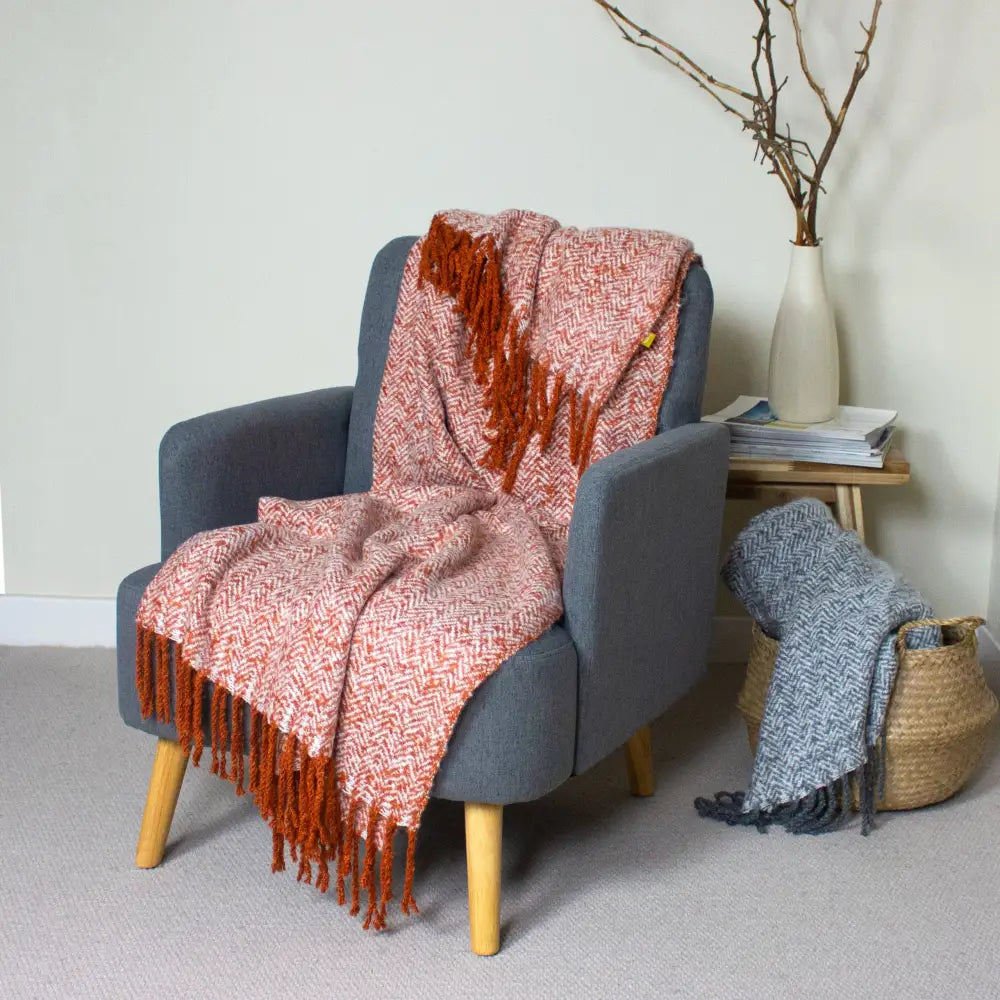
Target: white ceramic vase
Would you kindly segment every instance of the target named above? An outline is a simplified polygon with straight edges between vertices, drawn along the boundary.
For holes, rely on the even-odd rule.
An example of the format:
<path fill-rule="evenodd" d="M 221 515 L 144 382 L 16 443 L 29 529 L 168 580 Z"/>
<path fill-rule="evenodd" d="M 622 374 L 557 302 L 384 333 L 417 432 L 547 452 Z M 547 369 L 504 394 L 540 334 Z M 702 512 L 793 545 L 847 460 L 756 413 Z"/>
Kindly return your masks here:
<path fill-rule="evenodd" d="M 835 321 L 824 278 L 822 248 L 793 245 L 787 282 L 777 315 L 771 343 L 768 385 L 770 407 L 781 420 L 797 423 L 816 423 L 831 419 L 836 415 L 839 402 L 839 353 Z"/>

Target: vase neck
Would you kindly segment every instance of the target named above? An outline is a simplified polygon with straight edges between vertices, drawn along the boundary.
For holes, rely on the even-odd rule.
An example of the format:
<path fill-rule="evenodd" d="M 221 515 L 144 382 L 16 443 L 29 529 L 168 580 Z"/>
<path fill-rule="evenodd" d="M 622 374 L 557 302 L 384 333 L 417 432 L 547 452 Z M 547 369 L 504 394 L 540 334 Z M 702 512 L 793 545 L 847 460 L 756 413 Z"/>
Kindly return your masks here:
<path fill-rule="evenodd" d="M 788 282 L 823 282 L 823 255 L 821 247 L 792 245 L 788 277 Z"/>

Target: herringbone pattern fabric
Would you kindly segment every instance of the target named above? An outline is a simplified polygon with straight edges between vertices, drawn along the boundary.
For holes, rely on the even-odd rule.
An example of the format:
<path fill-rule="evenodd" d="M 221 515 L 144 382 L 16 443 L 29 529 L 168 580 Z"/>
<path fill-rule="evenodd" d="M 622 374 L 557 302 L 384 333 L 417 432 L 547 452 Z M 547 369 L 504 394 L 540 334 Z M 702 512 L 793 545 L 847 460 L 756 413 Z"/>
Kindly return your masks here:
<path fill-rule="evenodd" d="M 249 786 L 275 833 L 274 868 L 282 868 L 287 842 L 303 876 L 326 888 L 334 859 L 340 900 L 345 901 L 344 879 L 350 875 L 355 912 L 360 887 L 370 894 L 366 923 L 382 926 L 390 890 L 392 832 L 398 824 L 415 832 L 456 719 L 471 693 L 507 658 L 551 626 L 562 614 L 561 575 L 577 478 L 588 462 L 654 434 L 657 408 L 669 376 L 681 285 L 693 254 L 689 243 L 666 234 L 613 230 L 560 230 L 554 220 L 520 211 L 492 217 L 453 212 L 436 217 L 430 235 L 414 245 L 404 273 L 376 419 L 372 492 L 305 502 L 261 498 L 258 523 L 199 534 L 180 547 L 149 586 L 138 613 L 141 635 L 138 677 L 146 711 L 169 712 L 166 639 L 174 646 L 177 730 L 198 758 L 202 682 L 215 682 L 211 724 L 224 748 L 213 756 L 213 768 L 243 786 L 242 752 L 227 769 L 225 740 L 248 705 L 252 718 Z M 379 896 L 372 849 L 358 871 L 359 836 L 385 850 Z M 410 863 L 402 907 L 412 908 Z M 658 335 L 650 347 L 640 346 L 651 330 Z"/>
<path fill-rule="evenodd" d="M 752 780 L 741 805 L 744 813 L 770 813 L 790 804 L 801 808 L 780 814 L 796 832 L 815 832 L 830 825 L 847 799 L 846 779 L 856 775 L 863 800 L 871 797 L 877 762 L 871 750 L 879 740 L 897 668 L 893 634 L 904 622 L 933 615 L 918 591 L 866 548 L 855 532 L 842 530 L 821 501 L 803 498 L 764 512 L 748 524 L 734 544 L 723 568 L 723 578 L 767 634 L 780 640 L 779 654 L 767 696 Z M 931 646 L 941 642 L 938 629 L 921 629 L 907 636 L 911 646 Z"/>

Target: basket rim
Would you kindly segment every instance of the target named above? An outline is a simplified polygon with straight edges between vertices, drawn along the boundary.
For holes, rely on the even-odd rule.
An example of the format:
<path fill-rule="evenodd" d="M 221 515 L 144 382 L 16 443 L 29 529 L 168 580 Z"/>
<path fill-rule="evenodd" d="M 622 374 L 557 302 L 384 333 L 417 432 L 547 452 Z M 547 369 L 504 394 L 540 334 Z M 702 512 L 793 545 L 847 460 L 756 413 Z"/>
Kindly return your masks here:
<path fill-rule="evenodd" d="M 883 734 L 892 746 L 932 746 L 947 747 L 989 729 L 1000 712 L 1000 700 L 984 678 L 983 688 L 987 696 L 979 706 L 961 717 L 960 727 L 953 722 L 947 726 L 927 729 L 907 728 L 893 733 L 890 718 L 898 684 L 894 681 L 887 706 Z M 927 666 L 919 661 L 945 650 L 970 652 L 981 673 L 983 668 L 979 662 L 975 618 L 941 619 L 942 626 L 962 631 L 957 641 L 929 649 L 904 650 L 897 676 L 903 671 L 919 671 Z M 765 689 L 763 702 L 746 695 L 746 678 L 736 700 L 737 707 L 746 722 L 760 727 L 763 721 L 767 693 Z M 776 656 L 781 643 L 764 632 L 757 622 L 752 622 L 753 645 L 747 659 L 747 677 L 754 660 L 754 647 L 766 657 Z M 773 673 L 773 662 L 769 668 Z"/>
<path fill-rule="evenodd" d="M 965 616 L 965 617 L 946 619 L 925 619 L 906 622 L 901 625 L 899 630 L 904 634 L 912 628 L 928 626 L 936 626 L 950 629 L 962 633 L 957 641 L 945 645 L 950 646 L 956 646 L 970 638 L 976 641 L 978 628 L 985 622 L 983 618 L 976 616 Z M 751 633 L 769 643 L 780 644 L 780 640 L 767 634 L 756 619 L 751 618 Z M 928 649 L 909 649 L 905 652 L 927 652 L 946 647 L 941 646 Z"/>

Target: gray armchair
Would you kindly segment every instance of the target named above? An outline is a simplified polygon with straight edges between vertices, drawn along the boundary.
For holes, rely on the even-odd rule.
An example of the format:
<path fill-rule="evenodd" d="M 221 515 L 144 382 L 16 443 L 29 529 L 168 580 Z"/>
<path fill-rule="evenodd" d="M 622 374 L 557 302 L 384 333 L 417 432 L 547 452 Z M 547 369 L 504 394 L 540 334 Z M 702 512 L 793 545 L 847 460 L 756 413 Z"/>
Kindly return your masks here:
<path fill-rule="evenodd" d="M 502 805 L 540 797 L 626 743 L 629 783 L 634 794 L 652 795 L 653 779 L 648 724 L 690 687 L 704 669 L 711 625 L 727 465 L 728 435 L 721 426 L 699 423 L 713 301 L 707 273 L 695 265 L 685 279 L 672 379 L 663 399 L 655 438 L 594 463 L 580 480 L 572 519 L 564 586 L 565 618 L 506 662 L 474 693 L 460 716 L 434 784 L 433 795 L 466 803 L 471 943 L 476 952 L 489 955 L 499 948 L 500 859 Z M 258 497 L 266 494 L 306 500 L 370 488 L 374 418 L 403 266 L 414 237 L 392 240 L 374 260 L 362 316 L 357 383 L 354 388 L 333 388 L 236 407 L 179 423 L 167 432 L 159 448 L 162 558 L 196 532 L 255 520 Z M 137 854 L 139 867 L 155 867 L 162 858 L 186 763 L 172 726 L 141 717 L 135 686 L 135 616 L 141 595 L 160 565 L 154 563 L 123 579 L 117 599 L 119 708 L 125 724 L 159 737 Z"/>

